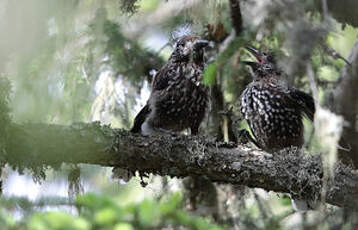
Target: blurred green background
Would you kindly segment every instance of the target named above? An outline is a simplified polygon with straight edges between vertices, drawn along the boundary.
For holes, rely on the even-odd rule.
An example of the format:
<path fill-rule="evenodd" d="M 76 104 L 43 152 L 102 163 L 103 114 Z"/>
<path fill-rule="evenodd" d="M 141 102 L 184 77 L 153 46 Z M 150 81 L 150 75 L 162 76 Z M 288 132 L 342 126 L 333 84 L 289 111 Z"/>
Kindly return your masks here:
<path fill-rule="evenodd" d="M 297 46 L 292 40 L 300 25 L 306 23 L 310 29 L 324 27 L 324 31 L 316 40 L 347 58 L 357 38 L 358 30 L 350 25 L 343 25 L 331 18 L 327 25 L 322 24 L 320 10 L 311 1 L 267 0 L 254 0 L 240 1 L 244 29 L 235 37 L 228 39 L 232 30 L 230 1 L 222 0 L 142 0 L 138 1 L 122 0 L 30 0 L 26 1 L 0 0 L 0 75 L 10 80 L 11 86 L 10 98 L 11 120 L 18 123 L 45 123 L 69 125 L 75 122 L 89 122 L 98 120 L 113 127 L 129 129 L 135 115 L 145 103 L 149 95 L 152 70 L 158 69 L 165 63 L 171 52 L 176 37 L 186 33 L 194 33 L 215 41 L 215 48 L 207 53 L 209 63 L 204 81 L 219 85 L 226 108 L 234 107 L 235 130 L 246 125 L 239 120 L 238 99 L 244 87 L 251 79 L 247 70 L 239 61 L 249 57 L 240 47 L 249 44 L 276 52 L 279 63 L 289 75 L 290 83 L 310 93 L 310 88 L 306 74 L 292 68 L 296 53 L 315 39 L 309 36 Z M 293 212 L 288 196 L 256 189 L 217 186 L 219 218 L 212 217 L 211 212 L 189 212 L 181 180 L 153 176 L 143 179 L 150 184 L 144 188 L 140 185 L 141 179 L 137 176 L 127 183 L 121 180 L 111 179 L 111 169 L 87 165 L 63 165 L 60 170 L 47 169 L 45 180 L 37 181 L 26 171 L 20 174 L 9 167 L 2 168 L 3 194 L 0 200 L 0 229 L 29 229 L 33 230 L 72 229 L 113 229 L 117 230 L 158 229 L 328 229 L 342 220 L 342 210 L 329 206 L 330 217 L 314 211 L 303 214 Z M 325 97 L 333 88 L 345 61 L 330 57 L 321 46 L 312 51 L 312 63 L 319 85 L 320 98 L 324 104 Z M 216 128 L 208 125 L 205 134 L 216 135 Z M 81 176 L 71 180 L 69 175 L 79 169 Z M 292 6 L 283 10 L 278 7 L 289 2 Z M 308 149 L 314 148 L 314 142 L 307 145 Z M 305 135 L 310 137 L 310 128 Z M 348 224 L 344 229 L 350 229 Z"/>

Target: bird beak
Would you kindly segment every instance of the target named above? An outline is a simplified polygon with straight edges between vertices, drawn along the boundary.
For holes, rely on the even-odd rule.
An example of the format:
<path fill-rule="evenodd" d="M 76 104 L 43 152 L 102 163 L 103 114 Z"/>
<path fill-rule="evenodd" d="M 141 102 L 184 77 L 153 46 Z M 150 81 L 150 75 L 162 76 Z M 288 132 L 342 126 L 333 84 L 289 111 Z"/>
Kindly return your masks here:
<path fill-rule="evenodd" d="M 261 54 L 259 50 L 255 48 L 248 46 L 246 46 L 245 49 L 256 58 L 258 62 L 262 63 Z"/>
<path fill-rule="evenodd" d="M 206 40 L 198 40 L 196 41 L 195 41 L 194 45 L 194 49 L 197 50 L 204 48 L 208 46 L 210 42 Z"/>
<path fill-rule="evenodd" d="M 259 63 L 255 62 L 247 61 L 243 61 L 243 63 L 251 67 L 254 72 L 259 66 Z"/>

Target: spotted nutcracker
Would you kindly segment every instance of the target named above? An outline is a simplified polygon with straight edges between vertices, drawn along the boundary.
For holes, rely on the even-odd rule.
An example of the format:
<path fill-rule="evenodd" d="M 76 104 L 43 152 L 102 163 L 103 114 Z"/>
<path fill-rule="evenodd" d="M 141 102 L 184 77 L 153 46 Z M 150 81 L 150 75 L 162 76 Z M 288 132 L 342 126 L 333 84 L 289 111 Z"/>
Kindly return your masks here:
<path fill-rule="evenodd" d="M 241 96 L 241 112 L 246 120 L 255 138 L 255 143 L 262 149 L 269 152 L 273 152 L 279 150 L 292 146 L 302 148 L 304 140 L 303 135 L 303 115 L 305 115 L 312 121 L 314 116 L 315 108 L 313 97 L 297 89 L 288 86 L 281 71 L 277 67 L 274 57 L 271 53 L 261 52 L 251 47 L 245 48 L 254 55 L 257 61 L 253 62 L 247 61 L 243 62 L 252 68 L 253 81 L 246 87 Z"/>
<path fill-rule="evenodd" d="M 152 83 L 152 90 L 149 98 L 146 104 L 137 115 L 134 121 L 134 126 L 130 131 L 144 135 L 149 135 L 174 131 L 178 132 L 190 128 L 192 134 L 197 134 L 200 124 L 204 118 L 208 105 L 208 88 L 202 82 L 202 76 L 204 68 L 204 48 L 210 43 L 195 36 L 184 36 L 176 43 L 175 48 L 168 61 L 156 74 Z"/>

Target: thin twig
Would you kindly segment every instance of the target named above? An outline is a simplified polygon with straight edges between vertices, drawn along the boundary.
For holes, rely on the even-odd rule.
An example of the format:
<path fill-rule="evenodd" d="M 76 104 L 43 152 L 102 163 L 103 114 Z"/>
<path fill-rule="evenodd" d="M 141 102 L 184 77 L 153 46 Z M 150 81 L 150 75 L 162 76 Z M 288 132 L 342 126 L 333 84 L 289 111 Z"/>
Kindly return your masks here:
<path fill-rule="evenodd" d="M 322 47 L 325 52 L 329 55 L 335 59 L 340 59 L 344 61 L 347 65 L 351 66 L 351 63 L 339 53 L 335 50 L 334 49 L 329 47 L 325 44 L 322 44 Z"/>
<path fill-rule="evenodd" d="M 308 62 L 307 60 L 306 66 L 306 70 L 309 77 L 310 84 L 312 92 L 315 102 L 316 104 L 318 101 L 318 90 L 317 85 L 315 81 L 315 77 L 312 66 L 310 59 Z"/>
<path fill-rule="evenodd" d="M 323 20 L 326 21 L 327 21 L 328 17 L 328 7 L 327 2 L 326 0 L 322 0 L 322 4 L 323 16 Z"/>

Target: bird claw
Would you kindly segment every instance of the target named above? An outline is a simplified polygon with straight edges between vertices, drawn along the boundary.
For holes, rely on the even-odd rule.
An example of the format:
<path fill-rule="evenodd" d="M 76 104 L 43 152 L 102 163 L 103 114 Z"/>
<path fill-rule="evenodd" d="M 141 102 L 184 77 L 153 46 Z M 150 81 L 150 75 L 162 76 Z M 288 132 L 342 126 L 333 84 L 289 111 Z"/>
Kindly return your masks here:
<path fill-rule="evenodd" d="M 244 129 L 243 130 L 239 130 L 238 135 L 238 140 L 239 144 L 243 144 L 243 145 L 248 143 L 249 141 L 249 135 L 250 135 L 248 131 Z"/>
<path fill-rule="evenodd" d="M 231 142 L 216 142 L 216 147 L 219 148 L 236 148 L 237 146 L 238 145 L 234 142 L 230 141 Z"/>
<path fill-rule="evenodd" d="M 243 130 L 239 130 L 238 136 L 239 144 L 245 145 L 249 143 L 250 142 L 252 142 L 256 147 L 260 148 L 256 140 L 254 140 L 254 139 L 246 129 L 241 129 Z"/>
<path fill-rule="evenodd" d="M 173 131 L 161 128 L 156 128 L 157 131 L 163 134 L 169 135 L 172 136 L 177 136 L 178 134 L 178 133 Z"/>

